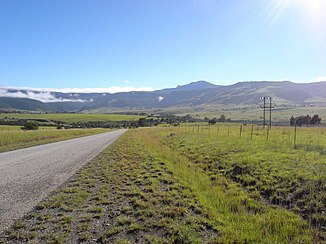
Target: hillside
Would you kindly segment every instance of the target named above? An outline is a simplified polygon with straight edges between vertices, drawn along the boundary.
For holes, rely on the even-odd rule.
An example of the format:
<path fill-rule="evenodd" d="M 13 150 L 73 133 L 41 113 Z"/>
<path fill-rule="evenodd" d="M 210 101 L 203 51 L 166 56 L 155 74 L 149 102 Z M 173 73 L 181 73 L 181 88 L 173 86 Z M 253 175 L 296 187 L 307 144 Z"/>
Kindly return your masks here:
<path fill-rule="evenodd" d="M 310 83 L 301 84 L 287 81 L 277 82 L 262 81 L 260 82 L 241 82 L 227 86 L 218 86 L 205 81 L 200 81 L 176 87 L 148 92 L 128 92 L 111 94 L 107 93 L 64 93 L 52 92 L 47 96 L 51 96 L 51 102 L 43 102 L 31 99 L 0 97 L 0 108 L 7 109 L 33 110 L 42 111 L 56 111 L 60 112 L 67 111 L 79 112 L 84 111 L 100 110 L 125 111 L 138 110 L 165 109 L 175 107 L 217 106 L 230 107 L 240 107 L 257 106 L 260 97 L 265 96 L 271 96 L 275 98 L 278 106 L 317 106 L 321 107 L 326 106 L 326 82 Z M 10 90 L 11 93 L 19 92 L 20 93 L 27 94 L 31 91 L 21 90 Z M 36 95 L 41 96 L 42 92 L 35 92 Z"/>
<path fill-rule="evenodd" d="M 2 97 L 0 97 L 0 108 L 3 109 L 12 109 L 21 110 L 40 111 L 50 111 L 51 109 L 49 105 L 40 101 L 26 98 L 3 97 Z"/>

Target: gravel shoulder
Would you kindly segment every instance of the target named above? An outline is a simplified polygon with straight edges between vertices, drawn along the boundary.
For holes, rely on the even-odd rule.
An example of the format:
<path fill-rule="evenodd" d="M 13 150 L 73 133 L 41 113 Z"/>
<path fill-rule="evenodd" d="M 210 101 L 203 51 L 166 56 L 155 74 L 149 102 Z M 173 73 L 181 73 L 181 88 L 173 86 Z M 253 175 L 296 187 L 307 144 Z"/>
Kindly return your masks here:
<path fill-rule="evenodd" d="M 127 130 L 118 130 L 111 132 L 105 133 L 68 140 L 39 146 L 8 152 L 4 153 L 0 153 L 0 234 L 15 221 L 31 210 L 39 202 L 47 196 L 60 185 L 62 184 L 83 166 L 83 165 L 91 160 L 125 132 Z"/>

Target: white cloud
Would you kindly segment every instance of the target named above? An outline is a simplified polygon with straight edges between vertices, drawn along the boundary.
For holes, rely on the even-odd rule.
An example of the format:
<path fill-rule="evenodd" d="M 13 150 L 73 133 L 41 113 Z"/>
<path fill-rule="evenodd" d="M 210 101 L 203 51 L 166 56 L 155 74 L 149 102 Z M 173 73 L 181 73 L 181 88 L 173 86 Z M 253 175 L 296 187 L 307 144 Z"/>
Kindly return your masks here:
<path fill-rule="evenodd" d="M 317 82 L 326 81 L 326 76 L 318 76 L 320 77 L 316 77 L 315 81 Z"/>
<path fill-rule="evenodd" d="M 20 92 L 21 91 L 13 92 L 8 91 L 8 89 L 0 88 L 0 97 L 6 97 L 23 98 L 27 98 L 41 101 L 45 103 L 56 102 L 84 102 L 87 100 L 75 99 L 68 99 L 60 98 L 62 97 L 57 98 L 49 92 L 38 92 L 27 90 L 26 93 Z"/>

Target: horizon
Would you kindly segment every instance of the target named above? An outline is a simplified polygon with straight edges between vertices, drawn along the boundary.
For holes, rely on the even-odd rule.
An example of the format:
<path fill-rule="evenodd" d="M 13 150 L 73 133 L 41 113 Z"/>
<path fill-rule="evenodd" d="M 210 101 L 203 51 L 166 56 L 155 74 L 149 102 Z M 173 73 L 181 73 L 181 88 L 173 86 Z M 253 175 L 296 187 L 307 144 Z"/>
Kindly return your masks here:
<path fill-rule="evenodd" d="M 0 39 L 0 87 L 25 87 L 63 89 L 67 87 L 85 89 L 114 87 L 120 91 L 145 89 L 156 90 L 200 80 L 207 80 L 219 85 L 228 85 L 243 81 L 276 80 L 289 80 L 302 83 L 326 80 L 325 62 L 326 50 L 326 3 L 321 0 L 282 0 L 260 1 L 256 0 L 234 1 L 217 0 L 169 1 L 122 1 L 116 2 L 98 1 L 91 3 L 81 0 L 47 2 L 36 0 L 27 2 L 23 1 L 2 0 L 0 4 L 0 29 L 4 37 Z"/>
<path fill-rule="evenodd" d="M 40 101 L 44 103 L 59 102 L 87 102 L 87 100 L 80 99 L 77 97 L 73 97 L 68 99 L 54 96 L 53 93 L 71 94 L 70 96 L 74 94 L 111 94 L 131 92 L 150 92 L 161 91 L 167 89 L 173 89 L 197 83 L 202 82 L 220 87 L 225 87 L 243 83 L 279 83 L 287 82 L 295 84 L 305 84 L 322 83 L 326 83 L 326 81 L 311 82 L 301 83 L 297 83 L 290 81 L 285 80 L 281 81 L 243 81 L 228 85 L 219 85 L 207 81 L 201 80 L 200 81 L 192 82 L 186 84 L 180 85 L 173 87 L 168 87 L 160 89 L 155 90 L 149 87 L 142 88 L 126 87 L 120 87 L 98 88 L 43 88 L 21 87 L 0 87 L 0 97 L 11 98 L 25 98 Z"/>
<path fill-rule="evenodd" d="M 110 94 L 128 92 L 150 92 L 162 90 L 167 89 L 173 89 L 179 87 L 188 85 L 200 82 L 205 82 L 213 85 L 220 86 L 230 86 L 235 85 L 241 83 L 251 83 L 251 82 L 255 83 L 264 82 L 271 83 L 275 82 L 277 83 L 288 82 L 296 84 L 302 84 L 321 83 L 326 82 L 326 76 L 325 79 L 318 80 L 314 81 L 304 82 L 298 82 L 287 80 L 264 80 L 240 81 L 230 84 L 223 85 L 214 83 L 209 81 L 203 80 L 194 81 L 182 84 L 175 85 L 174 87 L 163 87 L 158 89 L 154 89 L 151 87 L 133 87 L 129 86 L 121 87 L 114 86 L 110 87 L 94 88 L 75 88 L 71 87 L 57 88 L 46 87 L 48 88 L 32 87 L 26 87 L 4 86 L 0 86 L 0 98 L 2 95 L 1 90 L 21 90 L 39 92 L 47 92 L 70 93 L 106 93 Z"/>

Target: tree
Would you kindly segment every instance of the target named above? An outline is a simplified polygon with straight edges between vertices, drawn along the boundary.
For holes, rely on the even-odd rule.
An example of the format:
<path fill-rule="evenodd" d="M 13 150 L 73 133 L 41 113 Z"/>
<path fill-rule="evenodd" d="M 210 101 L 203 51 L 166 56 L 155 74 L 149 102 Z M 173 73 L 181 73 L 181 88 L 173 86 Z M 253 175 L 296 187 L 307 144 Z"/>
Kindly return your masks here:
<path fill-rule="evenodd" d="M 290 125 L 293 126 L 295 125 L 295 119 L 293 115 L 292 115 L 290 119 Z"/>
<path fill-rule="evenodd" d="M 226 121 L 226 117 L 223 113 L 218 120 L 218 122 L 225 122 Z"/>
<path fill-rule="evenodd" d="M 23 130 L 38 130 L 38 126 L 39 127 L 37 122 L 36 122 L 29 121 L 25 123 L 23 127 L 20 128 Z"/>
<path fill-rule="evenodd" d="M 212 125 L 216 124 L 217 120 L 216 118 L 212 118 L 214 119 L 211 119 L 207 122 L 211 125 Z"/>
<path fill-rule="evenodd" d="M 310 125 L 316 126 L 316 125 L 320 124 L 321 119 L 317 116 L 319 115 L 315 115 L 312 117 L 308 115 L 304 116 L 294 117 L 292 116 L 290 119 L 290 125 L 293 126 L 295 125 L 301 127 L 303 125 L 309 126 Z"/>
<path fill-rule="evenodd" d="M 315 126 L 319 125 L 321 121 L 321 118 L 319 118 L 319 115 L 315 115 L 311 118 L 310 123 L 310 125 Z"/>

